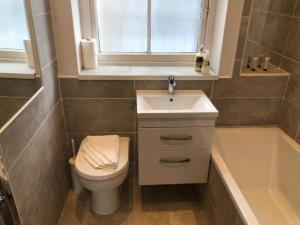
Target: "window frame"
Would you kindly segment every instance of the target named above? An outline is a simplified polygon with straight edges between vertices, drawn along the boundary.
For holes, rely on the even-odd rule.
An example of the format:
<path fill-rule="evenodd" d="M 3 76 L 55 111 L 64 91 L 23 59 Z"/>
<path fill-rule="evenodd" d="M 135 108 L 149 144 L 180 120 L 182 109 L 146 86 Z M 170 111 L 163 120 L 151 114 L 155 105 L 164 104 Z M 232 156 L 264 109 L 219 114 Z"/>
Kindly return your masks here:
<path fill-rule="evenodd" d="M 113 65 L 158 65 L 191 65 L 194 63 L 195 53 L 197 52 L 190 53 L 150 53 L 151 45 L 151 0 L 147 0 L 148 4 L 147 23 L 147 52 L 143 53 L 104 53 L 99 51 L 99 36 L 97 20 L 97 0 L 79 0 L 80 17 L 81 33 L 82 39 L 90 39 L 92 38 L 97 40 L 98 59 L 98 63 L 102 65 L 104 64 Z M 199 26 L 199 31 L 197 45 L 197 51 L 202 44 L 206 46 L 207 42 L 206 38 L 209 31 L 207 28 L 207 22 L 210 16 L 209 11 L 209 4 L 206 3 L 210 0 L 202 0 L 201 7 Z"/>
<path fill-rule="evenodd" d="M 14 62 L 25 63 L 26 61 L 25 49 L 16 49 L 4 48 L 0 48 L 0 62 Z M 23 0 L 23 6 L 24 10 L 26 27 L 27 27 L 28 36 L 30 36 L 30 30 L 27 12 L 26 4 L 26 0 Z"/>
<path fill-rule="evenodd" d="M 24 50 L 12 49 L 0 49 L 0 62 L 24 62 L 26 61 L 25 56 L 25 52 Z"/>

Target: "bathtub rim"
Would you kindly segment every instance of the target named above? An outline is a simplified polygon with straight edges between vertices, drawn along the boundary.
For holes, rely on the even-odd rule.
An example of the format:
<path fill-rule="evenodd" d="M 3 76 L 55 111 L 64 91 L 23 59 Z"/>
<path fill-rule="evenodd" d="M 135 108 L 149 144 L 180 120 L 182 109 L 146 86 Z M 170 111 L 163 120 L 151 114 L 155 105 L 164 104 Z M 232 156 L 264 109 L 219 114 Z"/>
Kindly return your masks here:
<path fill-rule="evenodd" d="M 224 185 L 230 196 L 231 200 L 232 200 L 239 215 L 245 225 L 260 225 L 256 217 L 240 189 L 230 172 L 226 164 L 218 151 L 215 146 L 213 146 L 212 151 L 212 162 L 210 163 L 213 163 Z"/>
<path fill-rule="evenodd" d="M 258 222 L 257 218 L 236 182 L 225 162 L 214 143 L 212 150 L 212 157 L 211 163 L 213 163 L 231 198 L 237 210 L 240 217 L 245 225 L 262 225 Z M 243 130 L 247 129 L 254 130 L 269 130 L 274 132 L 283 139 L 296 151 L 300 154 L 300 145 L 293 139 L 287 134 L 278 127 L 250 126 L 242 126 L 240 127 L 220 127 L 215 130 L 223 130 L 227 129 L 230 130 L 237 129 Z"/>

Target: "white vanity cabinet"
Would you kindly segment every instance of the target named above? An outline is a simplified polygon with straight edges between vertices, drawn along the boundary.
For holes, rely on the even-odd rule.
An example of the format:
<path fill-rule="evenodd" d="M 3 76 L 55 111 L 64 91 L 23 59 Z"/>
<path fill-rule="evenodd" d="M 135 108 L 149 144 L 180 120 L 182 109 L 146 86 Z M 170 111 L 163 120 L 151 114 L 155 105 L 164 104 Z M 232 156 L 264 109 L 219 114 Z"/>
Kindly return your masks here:
<path fill-rule="evenodd" d="M 211 152 L 211 148 L 215 131 L 215 121 L 219 113 L 202 91 L 178 91 L 174 94 L 170 95 L 163 91 L 137 91 L 138 138 L 138 163 L 139 185 L 146 185 L 179 184 L 190 183 L 205 183 L 207 179 Z"/>
<path fill-rule="evenodd" d="M 169 127 L 168 122 L 160 122 L 161 126 L 157 127 L 149 122 L 147 127 L 142 125 L 144 121 L 140 121 L 142 126 L 138 128 L 138 141 L 139 171 L 139 185 L 146 185 L 169 184 L 198 183 L 205 183 L 207 179 L 209 165 L 211 152 L 211 147 L 215 130 L 215 126 L 193 126 L 187 127 L 175 126 Z"/>

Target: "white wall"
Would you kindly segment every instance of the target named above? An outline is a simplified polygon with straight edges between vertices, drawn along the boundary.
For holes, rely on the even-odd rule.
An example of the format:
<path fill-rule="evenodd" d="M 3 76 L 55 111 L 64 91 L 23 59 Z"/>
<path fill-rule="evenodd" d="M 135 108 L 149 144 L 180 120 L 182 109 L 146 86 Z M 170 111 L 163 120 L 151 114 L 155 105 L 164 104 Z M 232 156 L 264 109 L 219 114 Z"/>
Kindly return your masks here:
<path fill-rule="evenodd" d="M 231 77 L 233 73 L 233 70 L 238 41 L 240 25 L 242 17 L 243 5 L 243 0 L 212 0 L 212 5 L 214 13 L 214 21 L 209 23 L 209 26 L 214 27 L 210 38 L 212 40 L 209 42 L 211 51 L 211 62 L 212 70 L 217 74 L 222 77 Z"/>
<path fill-rule="evenodd" d="M 58 63 L 59 70 L 59 74 L 62 75 L 77 76 L 81 70 L 80 49 L 81 32 L 80 27 L 79 9 L 77 0 L 50 0 L 51 14 L 52 20 L 55 39 L 55 45 Z"/>

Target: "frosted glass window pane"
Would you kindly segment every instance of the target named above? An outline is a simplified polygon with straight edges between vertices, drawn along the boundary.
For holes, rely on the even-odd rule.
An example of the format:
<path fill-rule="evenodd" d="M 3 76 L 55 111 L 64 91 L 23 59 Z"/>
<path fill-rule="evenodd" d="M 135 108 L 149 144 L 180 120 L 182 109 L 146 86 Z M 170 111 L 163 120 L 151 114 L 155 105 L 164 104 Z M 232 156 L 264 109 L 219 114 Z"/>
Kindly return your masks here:
<path fill-rule="evenodd" d="M 151 42 L 151 52 L 196 52 L 199 30 L 200 14 L 201 0 L 152 0 L 152 7 L 151 11 L 152 15 L 151 24 L 152 33 Z"/>
<path fill-rule="evenodd" d="M 99 27 L 100 51 L 103 52 L 147 52 L 147 0 L 98 0 L 98 23 Z"/>
<path fill-rule="evenodd" d="M 28 34 L 26 22 L 24 9 L 23 0 L 0 0 L 0 49 L 24 49 L 23 44 L 23 39 L 28 38 Z"/>

